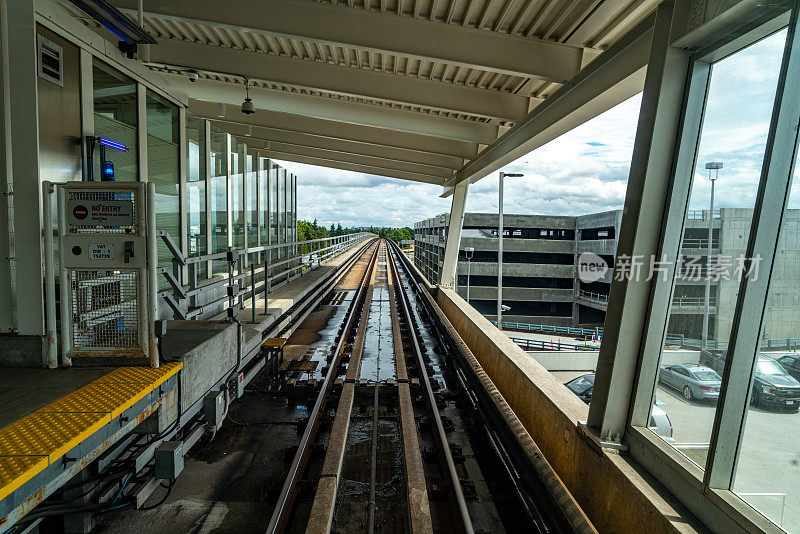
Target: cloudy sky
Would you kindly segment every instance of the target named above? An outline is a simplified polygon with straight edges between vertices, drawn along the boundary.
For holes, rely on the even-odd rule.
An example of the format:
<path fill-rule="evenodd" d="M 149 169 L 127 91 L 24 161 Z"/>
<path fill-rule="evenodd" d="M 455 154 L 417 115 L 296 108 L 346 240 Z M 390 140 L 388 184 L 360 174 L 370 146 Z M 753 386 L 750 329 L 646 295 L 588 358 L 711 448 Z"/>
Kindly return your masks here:
<path fill-rule="evenodd" d="M 524 178 L 507 178 L 504 208 L 507 213 L 529 213 L 575 215 L 623 208 L 628 174 L 641 99 L 638 95 L 508 165 L 504 171 L 524 173 Z M 689 209 L 708 208 L 710 188 L 704 166 L 707 161 L 723 161 L 724 167 L 716 184 L 715 207 L 753 207 L 785 35 L 784 30 L 714 65 Z M 441 187 L 345 171 L 280 161 L 298 176 L 298 210 L 300 218 L 326 224 L 339 223 L 345 226 L 411 226 L 414 222 L 450 210 L 450 199 L 440 199 Z M 467 211 L 497 212 L 497 173 L 469 186 Z M 792 207 L 800 207 L 800 194 L 793 195 Z"/>

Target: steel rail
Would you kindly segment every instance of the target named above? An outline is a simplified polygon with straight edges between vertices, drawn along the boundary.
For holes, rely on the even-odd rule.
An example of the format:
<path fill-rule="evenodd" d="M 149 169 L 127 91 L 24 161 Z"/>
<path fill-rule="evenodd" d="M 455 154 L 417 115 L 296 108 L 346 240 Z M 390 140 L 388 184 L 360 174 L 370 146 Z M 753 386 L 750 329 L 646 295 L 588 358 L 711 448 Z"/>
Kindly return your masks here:
<path fill-rule="evenodd" d="M 420 347 L 418 337 L 413 327 L 413 323 L 410 311 L 410 302 L 402 283 L 392 251 L 397 254 L 396 248 L 391 247 L 387 255 L 388 263 L 390 267 L 398 289 L 397 293 L 402 310 L 397 310 L 404 315 L 409 329 L 413 348 L 416 359 L 420 381 L 424 387 L 427 402 L 434 421 L 434 425 L 442 454 L 445 462 L 445 466 L 451 480 L 453 493 L 460 522 L 459 526 L 461 531 L 468 534 L 474 534 L 473 527 L 459 478 L 438 408 L 432 387 L 427 372 Z"/>
<path fill-rule="evenodd" d="M 322 411 L 337 375 L 338 369 L 347 341 L 348 335 L 360 314 L 353 313 L 361 305 L 377 260 L 379 244 L 376 243 L 363 278 L 347 312 L 345 326 L 340 337 L 332 360 L 325 377 L 324 382 L 313 408 L 288 474 L 286 478 L 266 532 L 272 534 L 283 532 L 291 512 L 299 484 L 308 461 L 308 458 L 320 424 Z"/>

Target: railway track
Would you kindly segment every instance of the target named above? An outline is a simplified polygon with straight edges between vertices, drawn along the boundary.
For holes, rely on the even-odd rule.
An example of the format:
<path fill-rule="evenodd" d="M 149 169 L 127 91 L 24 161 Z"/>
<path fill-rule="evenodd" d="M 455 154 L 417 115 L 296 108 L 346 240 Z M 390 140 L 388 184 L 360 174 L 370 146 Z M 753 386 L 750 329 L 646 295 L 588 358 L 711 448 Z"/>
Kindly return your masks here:
<path fill-rule="evenodd" d="M 314 324 L 293 324 L 290 330 L 303 339 L 311 339 L 309 332 L 332 333 L 332 337 L 303 346 L 298 339 L 299 355 L 280 377 L 269 379 L 270 391 L 290 397 L 308 416 L 298 421 L 299 439 L 272 511 L 266 532 L 320 534 L 335 532 L 399 533 L 548 532 L 575 532 L 544 486 L 527 481 L 542 474 L 533 472 L 509 435 L 496 427 L 509 422 L 490 414 L 489 401 L 476 392 L 462 361 L 460 366 L 446 342 L 408 261 L 391 241 L 375 240 L 337 278 L 337 283 L 302 315 Z"/>

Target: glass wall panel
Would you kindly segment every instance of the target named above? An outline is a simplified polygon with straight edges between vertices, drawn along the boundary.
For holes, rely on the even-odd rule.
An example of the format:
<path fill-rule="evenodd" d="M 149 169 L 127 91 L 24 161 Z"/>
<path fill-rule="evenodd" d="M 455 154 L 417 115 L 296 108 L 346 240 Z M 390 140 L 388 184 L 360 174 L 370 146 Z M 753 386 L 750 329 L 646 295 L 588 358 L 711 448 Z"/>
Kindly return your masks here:
<path fill-rule="evenodd" d="M 232 137 L 231 144 L 231 209 L 233 240 L 233 249 L 239 249 L 244 248 L 245 244 L 244 239 L 245 215 L 244 198 L 244 175 L 245 145 Z"/>
<path fill-rule="evenodd" d="M 273 163 L 271 163 L 271 169 L 269 174 L 270 180 L 270 220 L 271 244 L 278 244 L 278 184 L 279 168 Z M 273 259 L 278 257 L 278 251 L 274 250 L 272 255 Z"/>
<path fill-rule="evenodd" d="M 259 157 L 259 185 L 258 189 L 259 199 L 258 205 L 259 209 L 258 221 L 260 246 L 266 246 L 269 242 L 269 182 L 268 159 L 264 157 Z"/>
<path fill-rule="evenodd" d="M 771 271 L 770 288 L 766 303 L 759 350 L 755 356 L 750 403 L 745 418 L 732 489 L 740 497 L 787 532 L 800 532 L 800 418 L 800 306 L 800 176 L 796 169 L 788 206 Z M 768 62 L 770 66 L 780 60 L 786 32 L 781 32 L 762 42 L 776 60 Z M 750 271 L 751 279 L 770 275 L 770 267 L 754 258 Z"/>
<path fill-rule="evenodd" d="M 730 334 L 757 192 L 784 41 L 786 32 L 779 32 L 713 64 L 681 245 L 680 258 L 674 281 L 673 298 L 668 319 L 667 336 L 661 358 L 655 402 L 649 425 L 656 433 L 701 467 L 705 467 Z M 651 262 L 642 266 L 653 276 L 659 276 Z"/>
<path fill-rule="evenodd" d="M 246 202 L 245 210 L 246 210 L 245 216 L 247 231 L 247 248 L 258 246 L 258 189 L 257 174 L 258 156 L 255 150 L 248 149 L 245 159 L 246 172 L 245 176 Z M 258 253 L 253 253 L 248 256 L 248 262 L 258 262 Z"/>
<path fill-rule="evenodd" d="M 212 253 L 223 252 L 227 250 L 228 244 L 227 186 L 228 159 L 227 134 L 212 124 L 210 130 L 209 148 L 210 152 L 210 180 L 209 184 L 211 204 L 211 238 Z M 223 260 L 215 260 L 212 264 L 212 274 L 227 274 L 227 263 Z"/>
<path fill-rule="evenodd" d="M 113 163 L 115 181 L 139 181 L 138 169 L 137 118 L 137 94 L 135 81 L 97 59 L 93 59 L 93 85 L 94 125 L 95 135 L 125 145 L 128 151 L 121 151 L 106 147 L 106 159 Z M 93 155 L 94 180 L 101 180 L 101 159 L 100 148 L 96 147 Z"/>
<path fill-rule="evenodd" d="M 146 95 L 148 180 L 155 186 L 156 225 L 158 229 L 167 231 L 175 242 L 179 245 L 181 232 L 180 205 L 180 173 L 179 160 L 180 154 L 179 111 L 177 106 L 148 89 Z M 162 240 L 158 239 L 158 266 L 173 269 L 173 256 Z M 164 289 L 169 284 L 160 276 L 159 288 Z"/>
<path fill-rule="evenodd" d="M 188 255 L 193 256 L 200 256 L 208 253 L 207 240 L 206 183 L 206 152 L 208 148 L 205 137 L 205 120 L 197 118 L 187 111 L 186 120 L 187 155 L 188 229 Z M 202 279 L 207 277 L 207 262 L 201 262 L 198 266 L 198 278 Z"/>
<path fill-rule="evenodd" d="M 280 167 L 278 175 L 278 243 L 286 243 L 286 170 Z M 286 254 L 286 249 L 282 248 L 279 257 L 284 257 Z"/>

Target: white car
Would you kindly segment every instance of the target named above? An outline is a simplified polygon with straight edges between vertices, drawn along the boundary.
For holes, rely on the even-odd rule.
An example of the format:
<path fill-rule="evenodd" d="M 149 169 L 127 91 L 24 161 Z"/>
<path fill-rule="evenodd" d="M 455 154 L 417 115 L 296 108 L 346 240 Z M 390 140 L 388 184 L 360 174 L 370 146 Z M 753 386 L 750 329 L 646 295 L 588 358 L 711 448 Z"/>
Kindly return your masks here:
<path fill-rule="evenodd" d="M 674 443 L 673 430 L 672 424 L 666 412 L 658 406 L 654 404 L 652 409 L 648 428 L 665 440 L 670 443 Z M 578 396 L 582 400 L 588 405 L 591 401 L 593 390 L 595 373 L 587 373 L 569 381 L 564 385 Z"/>

